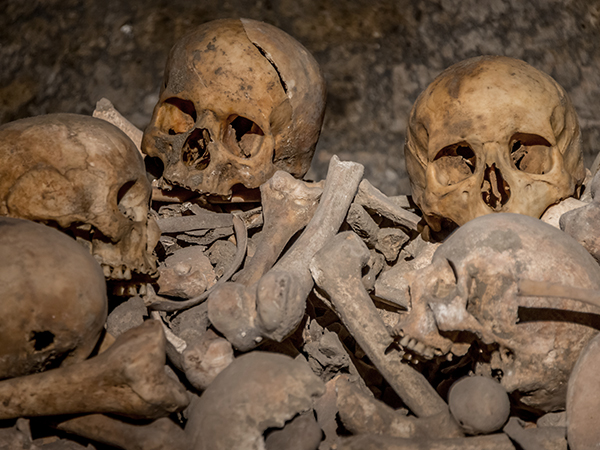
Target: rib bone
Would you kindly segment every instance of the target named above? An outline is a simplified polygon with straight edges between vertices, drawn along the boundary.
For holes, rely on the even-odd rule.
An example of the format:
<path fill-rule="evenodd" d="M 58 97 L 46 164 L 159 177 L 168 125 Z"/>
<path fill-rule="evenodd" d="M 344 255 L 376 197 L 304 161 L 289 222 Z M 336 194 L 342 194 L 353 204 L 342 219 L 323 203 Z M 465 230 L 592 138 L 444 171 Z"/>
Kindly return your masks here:
<path fill-rule="evenodd" d="M 77 364 L 27 376 L 0 381 L 0 420 L 20 417 L 88 413 L 112 413 L 137 418 L 158 418 L 183 409 L 189 403 L 184 387 L 167 376 L 164 370 L 165 360 L 165 339 L 160 323 L 151 320 L 120 335 L 113 345 L 100 355 Z"/>

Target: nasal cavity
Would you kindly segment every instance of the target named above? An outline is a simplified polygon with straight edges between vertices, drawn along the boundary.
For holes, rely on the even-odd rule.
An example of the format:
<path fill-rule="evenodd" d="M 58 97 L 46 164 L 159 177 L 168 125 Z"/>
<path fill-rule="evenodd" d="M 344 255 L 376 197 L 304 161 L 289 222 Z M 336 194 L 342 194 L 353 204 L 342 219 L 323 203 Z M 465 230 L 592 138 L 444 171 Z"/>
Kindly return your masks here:
<path fill-rule="evenodd" d="M 500 211 L 510 198 L 510 187 L 503 177 L 501 172 L 494 163 L 489 167 L 486 163 L 486 168 L 484 173 L 484 177 L 481 188 L 482 198 L 485 203 L 494 211 Z"/>
<path fill-rule="evenodd" d="M 210 153 L 208 147 L 209 142 L 211 141 L 210 134 L 206 129 L 197 128 L 192 131 L 185 141 L 182 151 L 182 159 L 185 165 L 189 167 L 192 167 L 198 170 L 203 170 L 210 164 Z"/>

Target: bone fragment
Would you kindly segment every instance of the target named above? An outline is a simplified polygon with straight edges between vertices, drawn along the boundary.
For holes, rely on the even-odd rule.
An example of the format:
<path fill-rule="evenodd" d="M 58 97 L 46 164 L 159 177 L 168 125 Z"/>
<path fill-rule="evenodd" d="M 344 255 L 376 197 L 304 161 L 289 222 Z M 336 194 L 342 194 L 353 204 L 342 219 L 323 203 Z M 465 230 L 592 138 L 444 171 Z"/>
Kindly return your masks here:
<path fill-rule="evenodd" d="M 600 261 L 600 238 L 597 231 L 600 224 L 600 198 L 594 198 L 594 200 L 582 207 L 567 212 L 560 217 L 560 228 L 566 233 L 571 236 L 577 241 L 593 256 L 596 261 Z"/>
<path fill-rule="evenodd" d="M 445 414 L 423 418 L 415 418 L 394 410 L 384 403 L 372 397 L 368 396 L 346 380 L 340 379 L 337 383 L 337 404 L 339 411 L 339 417 L 347 430 L 354 434 L 383 434 L 395 437 L 415 439 L 415 438 L 424 439 L 447 438 L 451 436 L 460 437 L 461 433 L 456 433 L 456 426 L 450 415 Z"/>
<path fill-rule="evenodd" d="M 298 413 L 311 410 L 313 398 L 322 395 L 324 391 L 324 385 L 312 372 L 306 363 L 280 354 L 255 351 L 236 358 L 232 364 L 220 373 L 201 396 L 193 401 L 189 409 L 189 417 L 186 427 L 193 442 L 194 450 L 255 450 L 264 449 L 263 433 L 268 428 L 281 427 Z"/>
<path fill-rule="evenodd" d="M 511 417 L 506 425 L 503 429 L 504 433 L 510 437 L 522 450 L 567 450 L 566 428 L 561 427 L 524 428 L 520 420 L 515 417 Z M 571 450 L 579 450 L 575 447 L 571 446 Z"/>
<path fill-rule="evenodd" d="M 322 438 L 322 431 L 314 416 L 312 410 L 295 417 L 280 430 L 275 430 L 268 434 L 265 440 L 265 450 L 317 450 Z"/>
<path fill-rule="evenodd" d="M 307 225 L 314 214 L 323 191 L 321 186 L 308 184 L 283 171 L 277 171 L 269 180 L 260 186 L 264 225 L 259 238 L 254 256 L 246 261 L 245 267 L 237 276 L 235 281 L 249 286 L 257 282 L 274 264 L 287 243 L 296 233 Z"/>
<path fill-rule="evenodd" d="M 399 206 L 399 205 L 373 186 L 369 181 L 365 179 L 360 184 L 358 192 L 355 201 L 365 207 L 390 220 L 411 230 L 419 231 L 419 223 L 421 218 L 415 214 L 410 212 Z"/>
<path fill-rule="evenodd" d="M 111 102 L 107 98 L 103 98 L 96 103 L 96 107 L 92 114 L 93 117 L 102 119 L 114 125 L 126 134 L 133 142 L 140 153 L 145 156 L 141 150 L 141 143 L 143 135 L 143 132 L 130 122 L 116 110 Z"/>
<path fill-rule="evenodd" d="M 161 218 L 156 221 L 162 233 L 172 233 L 189 231 L 194 230 L 208 230 L 218 228 L 223 228 L 232 226 L 233 222 L 233 215 L 226 213 L 218 213 L 207 211 L 203 214 L 185 216 Z"/>
<path fill-rule="evenodd" d="M 246 351 L 257 346 L 265 337 L 280 342 L 291 333 L 303 317 L 307 297 L 313 287 L 313 283 L 308 266 L 313 255 L 337 233 L 346 215 L 364 171 L 363 165 L 350 162 L 342 162 L 334 155 L 331 160 L 325 185 L 321 200 L 311 220 L 295 243 L 267 273 L 254 285 L 247 287 L 239 283 L 228 283 L 212 293 L 208 301 L 210 321 L 239 350 Z"/>
<path fill-rule="evenodd" d="M 380 230 L 379 226 L 361 205 L 355 202 L 350 205 L 350 207 L 346 219 L 347 222 L 355 233 L 364 240 L 369 247 L 373 248 L 377 239 L 377 236 Z"/>
<path fill-rule="evenodd" d="M 507 435 L 501 433 L 492 435 L 482 436 L 435 440 L 431 439 L 408 439 L 396 438 L 384 435 L 365 434 L 343 439 L 338 446 L 338 450 L 450 450 L 515 450 L 514 446 L 511 442 Z"/>
<path fill-rule="evenodd" d="M 101 414 L 90 414 L 69 419 L 54 425 L 57 429 L 105 444 L 126 450 L 191 450 L 192 448 L 185 432 L 170 419 L 165 417 L 146 424 L 140 424 L 127 422 Z"/>
<path fill-rule="evenodd" d="M 216 280 L 216 275 L 209 259 L 205 254 L 201 246 L 193 245 L 176 250 L 172 255 L 168 256 L 158 268 L 159 276 L 157 281 L 160 295 L 175 297 L 186 299 L 197 297 L 215 284 Z"/>
<path fill-rule="evenodd" d="M 540 220 L 560 229 L 560 224 L 559 222 L 562 215 L 568 212 L 582 207 L 589 204 L 577 199 L 570 197 L 556 204 L 549 207 L 544 213 L 541 217 Z"/>
<path fill-rule="evenodd" d="M 110 348 L 100 355 L 72 366 L 50 370 L 46 372 L 0 381 L 0 420 L 20 417 L 88 413 L 110 413 L 137 418 L 158 418 L 182 409 L 189 403 L 184 387 L 165 374 L 165 339 L 160 324 L 155 321 L 147 321 L 142 325 L 123 333 Z"/>
<path fill-rule="evenodd" d="M 521 297 L 533 296 L 538 297 L 542 297 L 565 298 L 579 301 L 588 304 L 600 307 L 600 291 L 589 289 L 578 288 L 550 282 L 521 279 L 518 283 L 518 291 L 517 295 Z"/>
<path fill-rule="evenodd" d="M 337 235 L 315 255 L 310 265 L 310 269 L 316 282 L 329 296 L 338 314 L 359 345 L 406 405 L 419 417 L 449 414 L 447 405 L 427 381 L 424 376 L 403 362 L 399 354 L 390 348 L 393 341 L 361 281 L 361 269 L 368 260 L 369 254 L 367 247 L 354 232 L 344 232 Z"/>
<path fill-rule="evenodd" d="M 238 270 L 244 259 L 247 243 L 247 231 L 244 222 L 234 214 L 233 216 L 233 224 L 236 236 L 237 244 L 237 251 L 235 257 L 227 271 L 213 286 L 202 294 L 198 296 L 185 301 L 173 301 L 162 298 L 158 296 L 153 292 L 149 294 L 145 297 L 145 301 L 149 309 L 167 311 L 171 312 L 190 308 L 201 303 L 207 299 L 212 292 L 227 281 Z"/>

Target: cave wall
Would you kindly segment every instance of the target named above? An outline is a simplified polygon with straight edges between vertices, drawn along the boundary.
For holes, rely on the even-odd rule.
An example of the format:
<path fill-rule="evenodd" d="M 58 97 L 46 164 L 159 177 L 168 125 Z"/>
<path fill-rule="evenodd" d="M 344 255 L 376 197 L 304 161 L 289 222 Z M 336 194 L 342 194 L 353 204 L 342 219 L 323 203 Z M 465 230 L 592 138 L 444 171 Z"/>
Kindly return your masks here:
<path fill-rule="evenodd" d="M 0 123 L 34 115 L 57 112 L 91 113 L 99 99 L 106 96 L 124 116 L 143 129 L 149 121 L 157 97 L 167 54 L 174 42 L 195 26 L 216 18 L 243 17 L 266 21 L 282 29 L 304 44 L 320 63 L 328 85 L 327 109 L 321 137 L 309 176 L 323 179 L 331 155 L 365 164 L 366 178 L 389 195 L 410 193 L 404 164 L 403 149 L 407 116 L 418 94 L 446 67 L 465 58 L 486 54 L 499 54 L 520 58 L 553 76 L 569 93 L 580 117 L 586 164 L 591 166 L 600 140 L 600 0 L 350 0 L 343 2 L 303 0 L 212 0 L 198 1 L 176 0 L 0 0 L 3 11 L 0 17 Z"/>

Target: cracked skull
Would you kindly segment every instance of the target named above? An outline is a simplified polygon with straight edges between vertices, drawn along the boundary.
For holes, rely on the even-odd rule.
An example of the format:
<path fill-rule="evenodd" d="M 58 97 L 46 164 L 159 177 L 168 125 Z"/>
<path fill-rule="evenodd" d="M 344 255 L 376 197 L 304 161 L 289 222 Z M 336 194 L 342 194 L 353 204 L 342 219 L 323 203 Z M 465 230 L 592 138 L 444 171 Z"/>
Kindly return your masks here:
<path fill-rule="evenodd" d="M 599 308 L 581 304 L 575 300 L 517 296 L 517 282 L 521 279 L 559 283 L 568 286 L 600 289 L 600 267 L 574 239 L 557 229 L 536 219 L 517 214 L 499 213 L 474 219 L 458 229 L 436 250 L 431 265 L 409 274 L 411 310 L 397 325 L 406 345 L 423 356 L 451 354 L 472 359 L 474 372 L 488 376 L 495 375 L 520 406 L 540 411 L 551 411 L 564 407 L 569 375 L 585 343 L 595 335 L 600 324 Z"/>
<path fill-rule="evenodd" d="M 151 187 L 146 175 L 142 157 L 130 139 L 116 127 L 102 120 L 87 116 L 71 114 L 51 114 L 14 121 L 0 127 L 0 215 L 28 219 L 57 227 L 84 244 L 103 267 L 105 276 L 112 279 L 130 279 L 132 273 L 151 274 L 156 271 L 155 259 L 151 253 L 161 234 L 154 220 L 148 218 Z"/>
<path fill-rule="evenodd" d="M 431 228 L 436 231 L 446 226 L 461 225 L 476 217 L 493 212 L 512 212 L 539 218 L 549 205 L 576 194 L 583 181 L 585 172 L 580 144 L 580 132 L 576 113 L 564 90 L 549 76 L 522 61 L 506 57 L 483 56 L 466 60 L 452 66 L 440 74 L 417 99 L 410 114 L 405 151 L 406 163 L 414 199 Z"/>
<path fill-rule="evenodd" d="M 325 97 L 324 81 L 317 63 L 302 45 L 278 28 L 258 21 L 226 19 L 206 23 L 179 41 L 171 50 L 158 103 L 155 108 L 151 122 L 144 132 L 142 148 L 147 155 L 161 160 L 164 167 L 163 179 L 172 185 L 177 185 L 200 193 L 229 197 L 237 187 L 257 188 L 279 169 L 301 178 L 309 168 L 323 120 Z"/>

